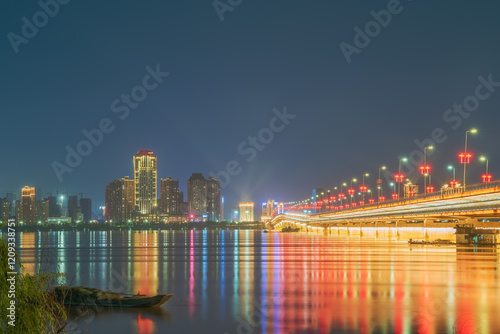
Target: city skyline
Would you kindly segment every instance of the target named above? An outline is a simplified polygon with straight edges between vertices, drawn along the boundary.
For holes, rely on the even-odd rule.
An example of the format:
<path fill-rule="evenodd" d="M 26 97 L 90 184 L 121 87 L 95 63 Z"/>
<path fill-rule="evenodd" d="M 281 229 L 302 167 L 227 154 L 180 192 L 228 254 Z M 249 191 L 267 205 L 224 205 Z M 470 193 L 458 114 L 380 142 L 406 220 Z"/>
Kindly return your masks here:
<path fill-rule="evenodd" d="M 235 207 L 244 194 L 257 203 L 270 197 L 286 200 L 291 194 L 298 199 L 308 195 L 311 188 L 333 186 L 337 177 L 372 170 L 418 148 L 416 143 L 431 137 L 434 129 L 442 128 L 449 139 L 436 147 L 433 160 L 448 153 L 450 157 L 434 163 L 445 165 L 452 162 L 462 138 L 462 129 L 477 127 L 482 132 L 470 143 L 475 152 L 491 156 L 492 174 L 500 174 L 493 156 L 499 138 L 495 128 L 500 116 L 497 112 L 500 95 L 496 85 L 493 92 L 481 88 L 480 95 L 491 94 L 473 111 L 455 108 L 476 92 L 480 77 L 500 83 L 498 59 L 496 4 L 482 4 L 472 14 L 468 5 L 458 2 L 451 7 L 437 2 L 431 11 L 423 2 L 402 2 L 404 10 L 365 48 L 348 63 L 338 43 L 354 45 L 355 27 L 362 27 L 373 19 L 369 11 L 382 9 L 386 3 L 337 4 L 324 2 L 308 7 L 296 0 L 286 4 L 287 13 L 277 25 L 276 18 L 284 8 L 272 3 L 266 11 L 259 4 L 247 3 L 226 14 L 223 24 L 209 2 L 197 10 L 185 3 L 132 4 L 119 8 L 124 17 L 140 11 L 139 21 L 121 19 L 120 15 L 95 17 L 96 25 L 89 28 L 92 39 L 69 38 L 80 33 L 82 23 L 76 17 L 92 17 L 95 13 L 92 6 L 63 6 L 56 17 L 16 54 L 6 38 L 0 47 L 4 56 L 0 64 L 4 77 L 2 89 L 10 92 L 3 99 L 4 122 L 18 125 L 5 128 L 0 135 L 4 143 L 15 141 L 17 145 L 4 145 L 4 155 L 16 157 L 16 164 L 3 164 L 0 193 L 15 189 L 18 194 L 25 185 L 41 185 L 44 192 L 84 192 L 94 199 L 94 210 L 105 200 L 101 188 L 117 175 L 129 175 L 130 153 L 146 147 L 158 156 L 159 175 L 172 175 L 186 181 L 194 170 L 207 175 L 227 170 L 228 162 L 236 160 L 242 169 L 221 189 L 226 198 L 226 207 Z M 79 142 L 88 138 L 81 132 L 114 127 L 113 133 L 103 133 L 102 141 L 95 131 L 92 152 L 73 165 L 60 183 L 52 167 L 54 161 L 66 165 L 67 146 L 76 151 Z M 261 151 L 253 147 L 248 137 L 257 137 L 261 129 L 269 128 L 274 108 L 282 112 L 285 105 L 289 115 L 296 115 Z M 21 18 L 37 12 L 38 6 L 12 3 L 3 14 L 3 27 L 18 34 L 22 24 Z M 146 84 L 156 86 L 134 109 L 121 101 L 121 94 L 129 95 L 149 75 Z M 168 34 L 169 43 L 161 42 L 172 28 L 193 33 L 180 36 Z M 115 8 L 118 3 L 108 2 L 103 5 L 103 14 Z M 452 29 L 444 28 L 442 15 L 445 11 Z M 251 14 L 258 13 L 262 24 L 256 26 Z M 119 112 L 113 112 L 111 105 L 116 99 L 118 103 Z M 160 73 L 168 76 L 152 78 L 157 66 Z M 132 40 L 107 37 L 122 36 L 119 29 Z M 101 123 L 102 119 L 111 119 L 113 124 Z M 239 145 L 248 154 L 239 154 Z M 186 185 L 180 184 L 181 190 L 187 193 Z"/>

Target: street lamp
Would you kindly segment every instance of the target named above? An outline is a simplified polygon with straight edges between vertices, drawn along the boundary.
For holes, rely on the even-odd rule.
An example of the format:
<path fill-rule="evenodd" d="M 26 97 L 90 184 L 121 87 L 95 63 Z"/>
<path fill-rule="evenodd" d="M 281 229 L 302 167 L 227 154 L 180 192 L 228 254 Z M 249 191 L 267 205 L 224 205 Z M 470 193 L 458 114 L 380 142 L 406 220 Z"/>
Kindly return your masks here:
<path fill-rule="evenodd" d="M 450 183 L 451 187 L 456 190 L 458 183 L 456 180 L 456 169 L 453 165 L 449 165 L 447 168 L 448 170 L 452 170 L 453 174 L 453 179 Z"/>
<path fill-rule="evenodd" d="M 383 166 L 379 167 L 379 177 L 376 182 L 377 182 L 378 193 L 379 201 L 380 201 L 381 192 L 382 184 L 381 174 L 381 170 L 386 170 L 386 166 Z"/>
<path fill-rule="evenodd" d="M 400 191 L 401 183 L 404 182 L 405 177 L 401 172 L 401 166 L 402 162 L 406 162 L 409 160 L 405 157 L 399 159 L 399 164 L 398 173 L 399 174 L 395 175 L 395 180 L 398 184 L 398 191 L 397 196 L 398 194 L 398 200 L 400 196 Z"/>
<path fill-rule="evenodd" d="M 348 189 L 348 193 L 350 196 L 350 201 L 352 205 L 353 199 L 353 197 L 355 193 L 355 189 L 353 187 L 353 182 L 356 183 L 357 181 L 356 177 L 355 179 L 354 177 L 351 181 L 350 185 L 350 189 Z"/>
<path fill-rule="evenodd" d="M 480 159 L 481 161 L 486 162 L 486 172 L 482 177 L 484 183 L 487 183 L 491 182 L 492 177 L 489 173 L 489 160 L 485 156 L 481 156 Z"/>
<path fill-rule="evenodd" d="M 465 140 L 465 147 L 463 155 L 461 154 L 460 156 L 462 160 L 461 162 L 464 164 L 464 169 L 463 186 L 463 190 L 465 193 L 466 183 L 466 169 L 467 163 L 469 163 L 472 156 L 470 153 L 468 155 L 467 151 L 468 137 L 468 133 L 474 134 L 478 132 L 477 131 L 476 129 L 473 129 L 466 131 Z"/>
<path fill-rule="evenodd" d="M 369 177 L 369 173 L 365 173 L 364 175 L 363 173 L 362 180 L 362 186 L 360 186 L 360 191 L 362 195 L 362 199 L 364 203 L 364 195 L 367 191 L 367 187 L 365 185 L 365 177 Z"/>
<path fill-rule="evenodd" d="M 427 192 L 427 184 L 426 186 L 427 175 L 429 174 L 430 170 L 430 166 L 427 165 L 426 154 L 427 156 L 427 150 L 432 150 L 435 148 L 432 146 L 426 146 L 428 147 L 424 147 L 424 162 L 423 166 L 420 167 L 421 172 L 424 176 L 424 197 L 426 196 Z"/>
<path fill-rule="evenodd" d="M 346 184 L 345 182 L 341 184 L 340 192 L 338 196 L 340 200 L 341 204 L 342 207 L 343 204 L 343 200 L 345 197 L 345 195 L 343 193 L 343 187 L 347 186 L 347 182 Z"/>

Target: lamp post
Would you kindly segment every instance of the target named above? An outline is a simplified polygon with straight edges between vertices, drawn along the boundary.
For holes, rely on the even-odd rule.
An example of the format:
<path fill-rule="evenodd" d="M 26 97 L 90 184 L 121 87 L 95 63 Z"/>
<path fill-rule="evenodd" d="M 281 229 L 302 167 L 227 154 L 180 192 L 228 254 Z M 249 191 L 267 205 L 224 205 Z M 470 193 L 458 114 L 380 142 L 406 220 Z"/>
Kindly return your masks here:
<path fill-rule="evenodd" d="M 341 188 L 339 196 L 341 204 L 342 207 L 343 204 L 343 199 L 345 196 L 343 193 L 343 187 L 347 186 L 347 182 L 346 184 L 345 182 L 341 184 Z"/>
<path fill-rule="evenodd" d="M 481 156 L 480 159 L 481 161 L 486 162 L 486 172 L 484 176 L 483 174 L 483 181 L 484 183 L 488 183 L 491 182 L 492 177 L 493 176 L 489 175 L 489 161 L 487 157 L 483 156 Z"/>
<path fill-rule="evenodd" d="M 404 158 L 400 158 L 399 161 L 398 175 L 396 177 L 396 181 L 398 184 L 398 202 L 401 194 L 400 193 L 401 184 L 404 180 L 404 176 L 401 172 L 401 168 L 402 162 L 407 162 L 408 160 L 405 156 Z"/>
<path fill-rule="evenodd" d="M 455 171 L 456 171 L 455 167 L 451 165 L 450 164 L 447 168 L 449 169 L 447 170 L 452 170 L 453 172 L 453 179 L 454 183 L 456 180 L 456 176 L 455 178 L 456 174 Z"/>
<path fill-rule="evenodd" d="M 426 197 L 427 193 L 427 185 L 426 183 L 428 173 L 429 175 L 430 168 L 431 167 L 427 166 L 427 159 L 426 161 L 427 150 L 433 150 L 434 147 L 432 146 L 426 146 L 428 147 L 424 147 L 424 165 L 421 167 L 422 173 L 424 176 L 424 197 Z"/>
<path fill-rule="evenodd" d="M 364 199 L 365 194 L 367 191 L 367 187 L 365 185 L 365 177 L 369 177 L 369 173 L 364 173 L 362 177 L 362 186 L 360 186 L 360 191 L 362 195 L 362 200 L 364 203 L 365 197 Z"/>
<path fill-rule="evenodd" d="M 468 135 L 468 133 L 472 133 L 473 134 L 477 133 L 477 131 L 476 129 L 472 129 L 467 131 L 466 130 L 465 141 L 465 145 L 463 161 L 464 167 L 463 186 L 463 192 L 465 192 L 466 186 L 466 169 L 467 163 L 469 163 L 470 155 L 468 158 L 467 153 Z"/>
<path fill-rule="evenodd" d="M 356 183 L 357 181 L 356 177 L 355 179 L 354 177 L 351 181 L 350 185 L 350 189 L 348 189 L 348 193 L 350 196 L 350 202 L 352 206 L 353 200 L 353 196 L 354 198 L 355 191 L 353 187 L 353 182 Z"/>
<path fill-rule="evenodd" d="M 381 190 L 382 186 L 381 171 L 382 170 L 386 170 L 386 166 L 382 166 L 380 167 L 379 168 L 379 177 L 377 181 L 378 195 L 378 203 L 380 202 Z"/>

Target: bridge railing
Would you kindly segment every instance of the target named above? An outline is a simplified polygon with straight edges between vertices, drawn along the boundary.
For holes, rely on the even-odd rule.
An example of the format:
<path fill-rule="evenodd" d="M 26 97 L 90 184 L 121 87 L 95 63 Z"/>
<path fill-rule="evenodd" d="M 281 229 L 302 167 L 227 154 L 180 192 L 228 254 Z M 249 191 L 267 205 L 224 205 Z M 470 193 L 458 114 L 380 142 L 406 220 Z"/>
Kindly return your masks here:
<path fill-rule="evenodd" d="M 387 205 L 404 205 L 411 201 L 424 200 L 428 200 L 445 199 L 449 197 L 467 193 L 479 190 L 491 189 L 500 187 L 500 180 L 494 182 L 473 184 L 465 187 L 451 188 L 446 188 L 430 193 L 410 197 L 387 200 L 382 202 L 371 204 L 367 204 L 360 206 L 345 208 L 341 210 L 323 209 L 317 209 L 316 213 L 320 214 L 351 211 L 354 210 L 374 208 Z M 301 210 L 291 210 L 288 212 L 295 212 L 293 211 L 301 212 Z"/>

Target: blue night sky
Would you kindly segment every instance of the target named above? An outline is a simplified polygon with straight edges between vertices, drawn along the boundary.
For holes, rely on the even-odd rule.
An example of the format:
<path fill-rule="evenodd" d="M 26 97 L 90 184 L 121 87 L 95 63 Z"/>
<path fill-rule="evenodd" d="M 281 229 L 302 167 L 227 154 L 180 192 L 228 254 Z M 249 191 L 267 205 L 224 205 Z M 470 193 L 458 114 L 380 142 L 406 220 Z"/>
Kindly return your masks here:
<path fill-rule="evenodd" d="M 226 200 L 226 213 L 240 200 L 263 201 L 270 197 L 280 201 L 304 199 L 316 187 L 331 188 L 369 171 L 371 187 L 379 166 L 386 165 L 391 172 L 397 170 L 398 158 L 418 149 L 415 140 L 430 139 L 435 128 L 442 128 L 439 137 L 447 136 L 430 157 L 435 185 L 442 185 L 451 177 L 445 166 L 457 162 L 457 154 L 462 150 L 466 130 L 476 126 L 480 133 L 470 137 L 470 149 L 476 156 L 468 174 L 469 183 L 478 182 L 485 165 L 476 159 L 479 154 L 488 155 L 493 176 L 500 176 L 500 160 L 498 154 L 500 111 L 500 86 L 479 89 L 484 99 L 470 112 L 460 113 L 446 110 L 476 94 L 480 76 L 500 83 L 499 1 L 402 1 L 388 24 L 347 62 L 339 45 L 344 42 L 354 46 L 355 26 L 363 30 L 368 22 L 375 20 L 369 12 L 388 9 L 388 1 L 243 1 L 220 18 L 211 1 L 69 1 L 32 37 L 17 45 L 17 54 L 9 38 L 11 32 L 22 38 L 23 16 L 33 23 L 33 16 L 41 9 L 36 1 L 9 1 L 0 4 L 0 54 L 2 123 L 0 134 L 2 149 L 0 197 L 8 190 L 19 190 L 26 185 L 40 185 L 44 192 L 84 193 L 93 199 L 94 208 L 104 204 L 104 188 L 111 179 L 133 175 L 132 157 L 139 149 L 153 150 L 158 158 L 158 177 L 178 177 L 184 191 L 191 172 L 202 172 L 205 176 L 225 169 L 228 161 L 237 160 L 241 169 L 221 191 Z M 65 164 L 67 145 L 74 149 L 84 137 L 81 131 L 95 129 L 104 118 L 110 119 L 114 128 L 71 173 L 64 173 L 60 183 L 53 169 L 53 161 Z M 158 63 L 161 71 L 171 73 L 122 119 L 111 108 L 112 102 L 131 92 Z M 238 154 L 238 145 L 268 126 L 274 116 L 273 109 L 282 110 L 295 116 L 249 163 L 250 154 Z"/>

